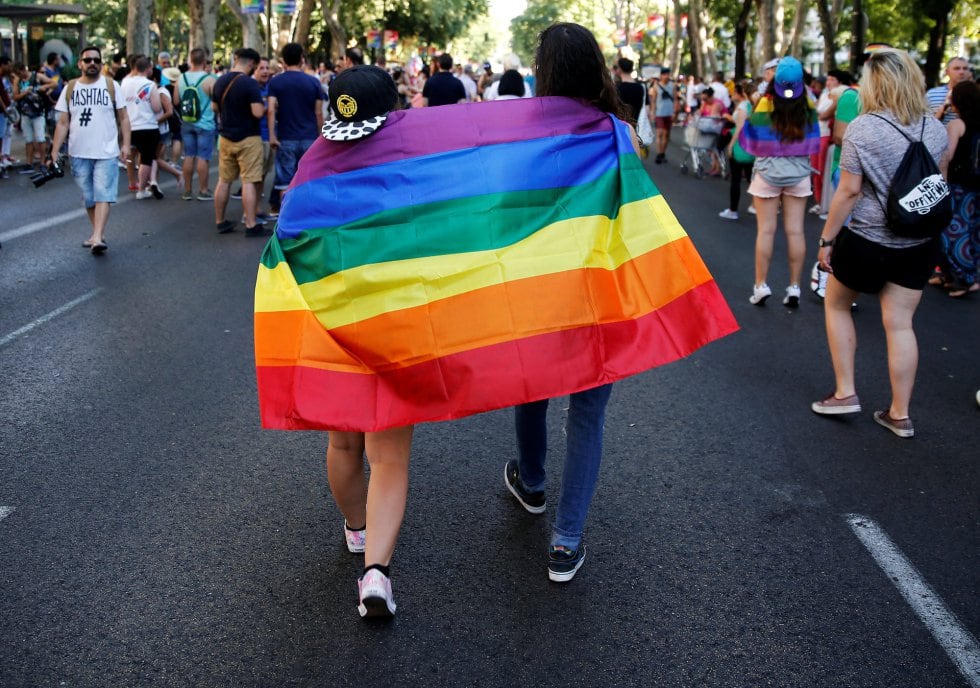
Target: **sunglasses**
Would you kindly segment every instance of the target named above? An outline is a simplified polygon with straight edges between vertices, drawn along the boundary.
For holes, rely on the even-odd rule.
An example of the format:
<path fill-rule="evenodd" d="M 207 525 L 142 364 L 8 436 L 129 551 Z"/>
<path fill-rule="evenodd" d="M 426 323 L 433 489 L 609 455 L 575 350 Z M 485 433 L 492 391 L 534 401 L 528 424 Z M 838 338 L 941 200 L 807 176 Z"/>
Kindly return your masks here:
<path fill-rule="evenodd" d="M 85 64 L 89 64 L 93 63 L 96 64 L 101 64 L 102 62 L 101 58 L 82 58 L 83 59 L 81 61 Z"/>

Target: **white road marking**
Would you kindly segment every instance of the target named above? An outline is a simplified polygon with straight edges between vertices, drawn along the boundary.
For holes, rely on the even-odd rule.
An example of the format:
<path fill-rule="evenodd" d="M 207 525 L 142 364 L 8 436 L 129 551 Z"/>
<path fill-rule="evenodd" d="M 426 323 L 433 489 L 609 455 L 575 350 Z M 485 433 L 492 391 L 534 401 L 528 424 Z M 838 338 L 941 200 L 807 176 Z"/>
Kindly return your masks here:
<path fill-rule="evenodd" d="M 15 507 L 4 506 L 0 506 L 0 520 L 2 520 L 9 515 L 15 510 Z"/>
<path fill-rule="evenodd" d="M 980 646 L 977 641 L 956 617 L 887 535 L 873 520 L 858 514 L 846 514 L 844 517 L 855 534 L 945 651 L 972 688 L 980 688 Z"/>
<path fill-rule="evenodd" d="M 82 218 L 87 217 L 87 212 L 83 207 L 67 212 L 0 233 L 0 243 L 27 235 Z M 135 196 L 128 192 L 125 196 L 121 195 L 114 205 L 118 206 L 135 200 Z M 166 188 L 170 186 L 176 186 L 176 180 L 159 183 L 161 188 Z"/>
<path fill-rule="evenodd" d="M 22 335 L 45 323 L 79 305 L 95 296 L 103 290 L 100 286 L 67 303 L 3 337 L 0 340 L 0 348 Z"/>

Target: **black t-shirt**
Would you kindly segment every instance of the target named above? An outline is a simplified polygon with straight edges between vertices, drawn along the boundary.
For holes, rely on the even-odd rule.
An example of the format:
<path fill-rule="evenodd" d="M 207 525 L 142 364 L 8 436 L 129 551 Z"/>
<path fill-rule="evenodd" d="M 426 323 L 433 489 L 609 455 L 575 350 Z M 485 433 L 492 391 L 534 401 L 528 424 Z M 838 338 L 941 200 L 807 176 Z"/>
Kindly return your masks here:
<path fill-rule="evenodd" d="M 218 121 L 218 130 L 221 136 L 235 142 L 254 136 L 260 136 L 259 119 L 253 116 L 251 110 L 251 103 L 264 103 L 258 82 L 242 72 L 229 72 L 219 77 L 215 83 L 212 93 L 212 101 L 219 106 Z M 226 96 L 225 89 L 229 89 Z"/>
<path fill-rule="evenodd" d="M 427 99 L 429 106 L 434 106 L 454 104 L 466 98 L 465 88 L 460 80 L 448 72 L 438 72 L 425 81 L 422 96 Z"/>
<path fill-rule="evenodd" d="M 621 100 L 628 105 L 632 114 L 632 124 L 636 123 L 643 105 L 645 87 L 641 84 L 636 82 L 620 82 L 616 84 L 617 91 Z"/>

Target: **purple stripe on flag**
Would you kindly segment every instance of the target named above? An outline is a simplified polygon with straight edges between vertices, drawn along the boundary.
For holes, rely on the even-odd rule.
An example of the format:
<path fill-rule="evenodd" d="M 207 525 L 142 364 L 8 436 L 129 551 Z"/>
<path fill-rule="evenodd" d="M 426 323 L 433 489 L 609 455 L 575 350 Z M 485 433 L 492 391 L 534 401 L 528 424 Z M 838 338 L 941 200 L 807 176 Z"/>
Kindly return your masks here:
<path fill-rule="evenodd" d="M 290 188 L 322 177 L 403 159 L 473 147 L 475 139 L 481 145 L 504 143 L 552 136 L 585 134 L 612 130 L 613 124 L 607 114 L 588 104 L 570 98 L 548 97 L 486 102 L 404 110 L 391 113 L 383 126 L 372 136 L 372 146 L 355 146 L 350 142 L 331 142 L 320 137 L 303 157 Z M 403 118 L 406 124 L 398 127 L 388 126 Z M 452 177 L 453 170 L 447 170 L 448 179 Z"/>

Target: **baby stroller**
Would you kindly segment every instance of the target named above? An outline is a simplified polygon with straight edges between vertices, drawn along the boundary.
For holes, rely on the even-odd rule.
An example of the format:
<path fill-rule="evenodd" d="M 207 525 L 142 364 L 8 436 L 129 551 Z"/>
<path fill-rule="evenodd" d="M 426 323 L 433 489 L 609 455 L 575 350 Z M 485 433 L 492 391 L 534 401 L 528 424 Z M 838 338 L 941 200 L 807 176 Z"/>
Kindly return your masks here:
<path fill-rule="evenodd" d="M 689 154 L 681 165 L 681 174 L 687 174 L 689 169 L 693 171 L 695 178 L 702 179 L 705 175 L 707 170 L 712 167 L 712 155 L 716 156 L 720 163 L 720 171 L 723 178 L 728 176 L 728 165 L 727 156 L 717 148 L 718 141 L 725 124 L 725 119 L 721 117 L 711 117 L 698 114 L 689 119 L 685 132 L 685 140 Z"/>

